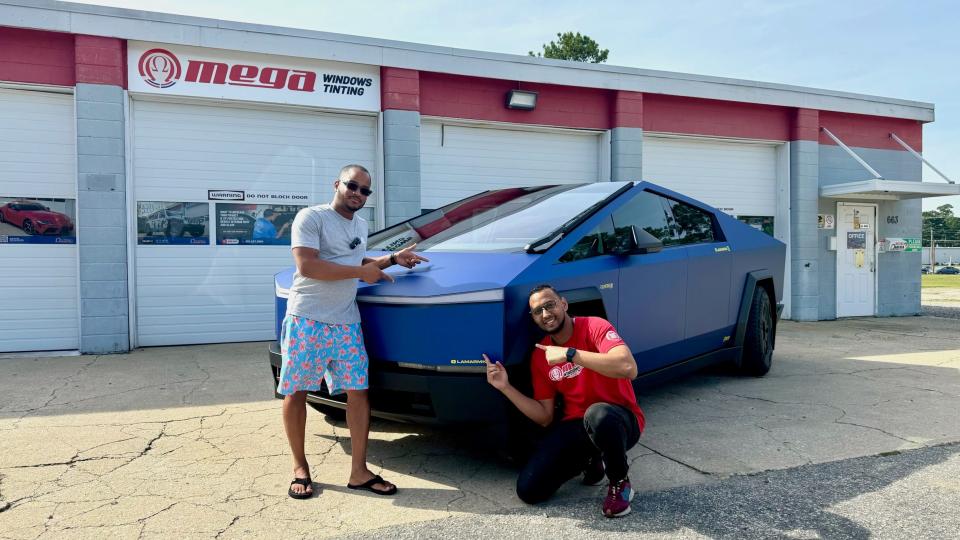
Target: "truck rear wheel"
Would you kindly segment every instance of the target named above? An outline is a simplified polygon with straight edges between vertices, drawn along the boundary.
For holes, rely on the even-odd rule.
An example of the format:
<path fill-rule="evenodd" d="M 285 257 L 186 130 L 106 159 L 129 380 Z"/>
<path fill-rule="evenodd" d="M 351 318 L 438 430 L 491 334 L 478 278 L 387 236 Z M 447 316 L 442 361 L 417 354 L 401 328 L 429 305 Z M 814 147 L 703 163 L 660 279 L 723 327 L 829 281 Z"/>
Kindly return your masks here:
<path fill-rule="evenodd" d="M 758 286 L 754 292 L 749 314 L 743 346 L 743 350 L 740 370 L 742 374 L 759 377 L 765 375 L 771 368 L 775 328 L 773 317 L 773 312 L 768 294 L 765 288 Z"/>

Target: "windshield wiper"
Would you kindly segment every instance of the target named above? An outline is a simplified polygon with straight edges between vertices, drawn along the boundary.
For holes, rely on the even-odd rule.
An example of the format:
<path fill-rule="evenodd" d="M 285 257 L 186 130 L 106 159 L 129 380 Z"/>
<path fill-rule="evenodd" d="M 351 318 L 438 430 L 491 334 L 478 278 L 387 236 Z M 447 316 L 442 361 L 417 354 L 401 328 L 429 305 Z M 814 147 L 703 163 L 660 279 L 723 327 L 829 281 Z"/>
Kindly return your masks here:
<path fill-rule="evenodd" d="M 605 198 L 595 203 L 566 223 L 560 227 L 548 233 L 544 236 L 532 242 L 525 247 L 526 253 L 543 253 L 549 249 L 563 238 L 566 234 L 574 229 L 584 222 L 601 208 L 620 195 L 634 186 L 634 182 L 627 182 L 626 184 Z"/>

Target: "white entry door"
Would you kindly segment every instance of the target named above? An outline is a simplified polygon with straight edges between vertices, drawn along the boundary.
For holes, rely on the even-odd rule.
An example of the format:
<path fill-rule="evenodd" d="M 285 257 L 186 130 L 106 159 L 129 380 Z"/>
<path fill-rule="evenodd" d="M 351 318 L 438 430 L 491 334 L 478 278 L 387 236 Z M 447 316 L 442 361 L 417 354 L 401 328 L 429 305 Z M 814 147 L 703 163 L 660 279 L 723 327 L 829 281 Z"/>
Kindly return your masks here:
<path fill-rule="evenodd" d="M 873 316 L 875 312 L 875 287 L 876 265 L 875 240 L 876 226 L 876 205 L 838 203 L 837 238 L 837 317 L 862 316 Z"/>

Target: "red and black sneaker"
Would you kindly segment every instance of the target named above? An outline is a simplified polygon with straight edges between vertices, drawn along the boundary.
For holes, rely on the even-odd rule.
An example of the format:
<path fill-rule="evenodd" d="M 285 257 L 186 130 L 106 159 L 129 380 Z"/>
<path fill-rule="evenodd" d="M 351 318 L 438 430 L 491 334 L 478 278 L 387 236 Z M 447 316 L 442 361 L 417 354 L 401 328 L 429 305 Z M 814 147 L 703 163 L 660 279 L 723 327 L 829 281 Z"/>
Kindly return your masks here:
<path fill-rule="evenodd" d="M 589 460 L 584 470 L 582 481 L 582 485 L 597 486 L 601 484 L 605 476 L 605 467 L 600 455 L 596 455 Z"/>
<path fill-rule="evenodd" d="M 631 507 L 630 503 L 634 495 L 634 493 L 628 476 L 619 481 L 610 483 L 608 487 L 607 494 L 603 503 L 602 510 L 604 516 L 609 518 L 625 516 L 631 512 Z"/>

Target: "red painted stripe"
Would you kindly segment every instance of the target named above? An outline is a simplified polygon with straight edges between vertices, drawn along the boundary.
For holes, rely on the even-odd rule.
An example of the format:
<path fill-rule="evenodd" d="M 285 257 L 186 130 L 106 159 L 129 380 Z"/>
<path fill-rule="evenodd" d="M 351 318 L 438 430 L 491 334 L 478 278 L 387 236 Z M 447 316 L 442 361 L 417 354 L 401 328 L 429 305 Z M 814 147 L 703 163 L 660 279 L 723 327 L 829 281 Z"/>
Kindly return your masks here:
<path fill-rule="evenodd" d="M 815 141 L 818 139 L 819 127 L 819 111 L 810 109 L 796 109 L 794 113 L 790 140 L 797 141 Z"/>
<path fill-rule="evenodd" d="M 126 73 L 125 44 L 124 40 L 97 36 L 75 35 L 75 50 L 76 82 L 81 83 L 104 84 L 126 87 L 125 77 Z"/>
<path fill-rule="evenodd" d="M 414 70 L 386 67 L 381 67 L 381 86 L 382 90 L 381 101 L 382 110 L 393 109 L 416 111 L 420 111 L 420 89 L 419 72 Z"/>
<path fill-rule="evenodd" d="M 0 27 L 0 80 L 12 82 L 73 86 L 75 82 L 74 49 L 74 40 L 72 35 L 59 33 L 6 27 Z"/>
<path fill-rule="evenodd" d="M 922 123 L 915 120 L 901 119 L 845 113 L 821 111 L 819 116 L 820 120 L 820 125 L 828 129 L 848 146 L 853 147 L 898 150 L 905 150 L 888 135 L 892 132 L 918 152 L 922 152 Z M 837 144 L 824 133 L 819 132 L 819 144 L 836 145 Z"/>
<path fill-rule="evenodd" d="M 709 136 L 730 137 L 786 141 L 791 139 L 791 108 L 737 102 L 712 100 L 655 94 L 645 94 L 643 108 L 643 129 L 649 131 Z"/>
<path fill-rule="evenodd" d="M 643 128 L 644 94 L 638 92 L 620 91 L 614 91 L 613 101 L 612 127 L 626 127 Z"/>
<path fill-rule="evenodd" d="M 611 96 L 609 91 L 604 90 L 501 80 L 435 73 L 420 72 L 420 110 L 423 115 L 457 118 L 588 129 L 608 129 L 611 121 Z M 518 88 L 540 92 L 535 111 L 519 111 L 506 108 L 505 103 L 506 95 L 509 90 Z"/>

